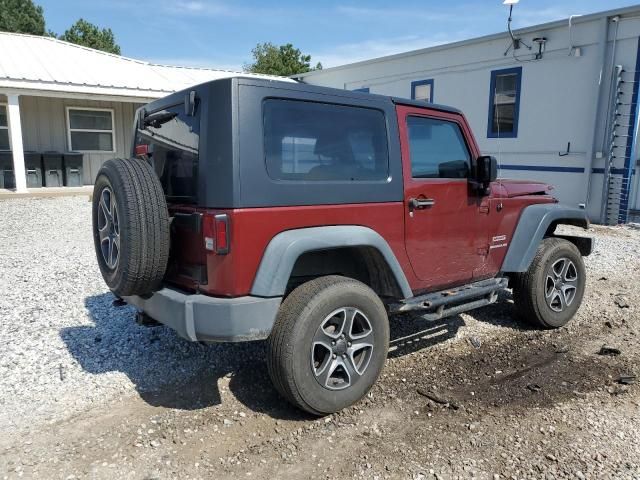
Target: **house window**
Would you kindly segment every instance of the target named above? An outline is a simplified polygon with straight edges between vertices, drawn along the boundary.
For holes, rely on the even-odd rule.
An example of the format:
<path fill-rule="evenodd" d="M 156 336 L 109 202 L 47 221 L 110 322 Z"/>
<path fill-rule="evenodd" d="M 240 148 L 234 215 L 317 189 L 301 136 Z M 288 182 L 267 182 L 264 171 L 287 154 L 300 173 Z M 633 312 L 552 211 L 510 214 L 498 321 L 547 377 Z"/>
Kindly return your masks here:
<path fill-rule="evenodd" d="M 428 102 L 433 104 L 433 99 L 434 81 L 433 79 L 414 81 L 411 84 L 411 98 L 415 100 L 419 100 Z"/>
<path fill-rule="evenodd" d="M 69 149 L 73 151 L 95 151 L 114 152 L 114 135 L 113 110 L 107 109 L 95 109 L 67 107 L 68 140 Z"/>
<path fill-rule="evenodd" d="M 516 67 L 507 69 L 492 71 L 490 84 L 488 128 L 487 136 L 490 138 L 513 138 L 517 137 L 521 85 L 522 67 Z"/>
<path fill-rule="evenodd" d="M 0 105 L 0 150 L 10 150 L 9 132 L 8 121 L 7 109 L 6 105 Z"/>

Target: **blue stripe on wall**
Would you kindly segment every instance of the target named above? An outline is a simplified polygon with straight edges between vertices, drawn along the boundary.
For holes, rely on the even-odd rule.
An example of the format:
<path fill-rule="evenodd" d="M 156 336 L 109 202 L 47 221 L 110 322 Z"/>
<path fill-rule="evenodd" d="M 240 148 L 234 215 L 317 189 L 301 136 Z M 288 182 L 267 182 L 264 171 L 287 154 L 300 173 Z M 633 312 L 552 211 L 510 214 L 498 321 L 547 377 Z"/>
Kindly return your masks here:
<path fill-rule="evenodd" d="M 626 170 L 623 168 L 612 168 L 611 170 L 611 174 L 618 175 L 622 175 L 626 173 Z M 606 169 L 602 168 L 593 168 L 591 172 L 599 174 L 604 174 Z M 631 174 L 634 175 L 636 171 L 632 171 Z"/>
<path fill-rule="evenodd" d="M 554 172 L 577 173 L 584 173 L 585 169 L 581 167 L 572 167 L 550 166 L 522 165 L 501 165 L 500 169 L 506 170 L 527 171 L 545 171 Z M 611 173 L 615 175 L 623 175 L 628 171 L 624 168 L 612 168 Z M 593 168 L 591 173 L 598 174 L 604 174 L 604 168 Z M 635 175 L 635 171 L 631 170 L 631 175 Z"/>
<path fill-rule="evenodd" d="M 573 167 L 551 166 L 525 165 L 501 165 L 498 167 L 502 170 L 509 170 L 532 171 L 542 171 L 555 172 L 578 173 L 584 173 L 585 169 L 581 167 Z"/>
<path fill-rule="evenodd" d="M 640 36 L 638 40 L 632 99 L 630 103 L 630 112 L 628 132 L 628 142 L 627 146 L 631 146 L 630 152 L 626 154 L 623 177 L 623 189 L 621 197 L 618 219 L 619 223 L 627 223 L 628 219 L 628 212 L 629 198 L 631 191 L 631 184 L 630 180 L 634 167 L 631 162 L 633 154 L 635 151 L 635 132 L 636 116 L 638 112 L 638 104 L 640 76 Z"/>

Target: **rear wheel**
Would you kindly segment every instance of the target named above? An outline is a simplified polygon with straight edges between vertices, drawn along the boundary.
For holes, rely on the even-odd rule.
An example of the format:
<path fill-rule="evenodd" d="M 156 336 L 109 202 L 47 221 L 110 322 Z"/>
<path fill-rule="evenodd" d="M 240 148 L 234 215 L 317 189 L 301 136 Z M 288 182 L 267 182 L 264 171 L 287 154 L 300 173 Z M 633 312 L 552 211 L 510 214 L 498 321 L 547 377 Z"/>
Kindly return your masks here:
<path fill-rule="evenodd" d="M 268 367 L 270 376 L 277 390 L 292 404 L 312 414 L 321 415 L 336 412 L 356 402 L 368 392 L 380 374 L 387 354 L 389 338 L 389 328 L 386 310 L 378 296 L 365 284 L 349 278 L 337 276 L 326 276 L 308 282 L 295 289 L 283 302 L 268 342 Z"/>
<path fill-rule="evenodd" d="M 515 306 L 517 315 L 532 325 L 547 329 L 563 327 L 574 315 L 580 306 L 583 297 L 586 280 L 586 271 L 582 257 L 575 245 L 565 239 L 557 238 L 546 238 L 540 244 L 537 252 L 528 270 L 516 276 L 513 287 Z"/>
<path fill-rule="evenodd" d="M 147 294 L 159 289 L 166 270 L 169 252 L 169 217 L 164 195 L 160 182 L 150 165 L 139 159 L 113 159 L 105 162 L 99 171 L 95 182 L 92 208 L 94 244 L 98 263 L 104 279 L 111 290 L 118 296 L 141 295 Z"/>

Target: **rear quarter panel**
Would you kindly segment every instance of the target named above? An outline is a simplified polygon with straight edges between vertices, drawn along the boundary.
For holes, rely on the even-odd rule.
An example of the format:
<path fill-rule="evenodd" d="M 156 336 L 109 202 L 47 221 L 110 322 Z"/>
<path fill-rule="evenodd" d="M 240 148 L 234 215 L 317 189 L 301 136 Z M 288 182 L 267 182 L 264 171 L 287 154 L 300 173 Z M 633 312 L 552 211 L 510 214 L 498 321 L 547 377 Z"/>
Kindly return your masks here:
<path fill-rule="evenodd" d="M 209 276 L 209 284 L 200 286 L 200 291 L 211 295 L 236 296 L 248 294 L 250 290 L 264 252 L 271 239 L 281 232 L 292 229 L 331 225 L 357 225 L 371 228 L 385 238 L 403 269 L 410 285 L 415 285 L 416 280 L 412 275 L 404 248 L 403 219 L 403 202 L 378 203 L 291 207 L 249 208 L 215 212 L 229 214 L 231 219 L 231 249 L 228 255 L 217 255 L 209 252 L 206 259 Z"/>

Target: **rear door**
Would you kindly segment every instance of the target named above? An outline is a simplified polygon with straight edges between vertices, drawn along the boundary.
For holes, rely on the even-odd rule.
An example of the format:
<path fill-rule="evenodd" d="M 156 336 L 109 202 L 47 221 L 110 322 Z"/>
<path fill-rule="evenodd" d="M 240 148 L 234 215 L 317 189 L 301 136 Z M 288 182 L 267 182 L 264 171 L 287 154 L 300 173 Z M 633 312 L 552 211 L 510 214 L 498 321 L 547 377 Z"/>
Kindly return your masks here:
<path fill-rule="evenodd" d="M 408 106 L 397 106 L 403 166 L 405 213 L 405 246 L 413 271 L 421 281 L 420 290 L 432 290 L 466 283 L 472 280 L 474 270 L 482 265 L 486 248 L 486 229 L 483 221 L 487 219 L 482 207 L 482 199 L 470 188 L 468 180 L 471 159 L 479 154 L 467 126 L 460 115 Z"/>
<path fill-rule="evenodd" d="M 198 189 L 200 126 L 200 108 L 196 109 L 193 115 L 186 113 L 184 101 L 167 107 L 149 112 L 144 128 L 136 130 L 136 151 L 146 152 L 142 155 L 151 163 L 160 179 L 171 217 L 171 242 L 169 263 L 165 279 L 184 287 L 194 289 L 198 286 L 207 283 L 206 260 L 201 229 L 202 215 L 198 210 Z"/>

